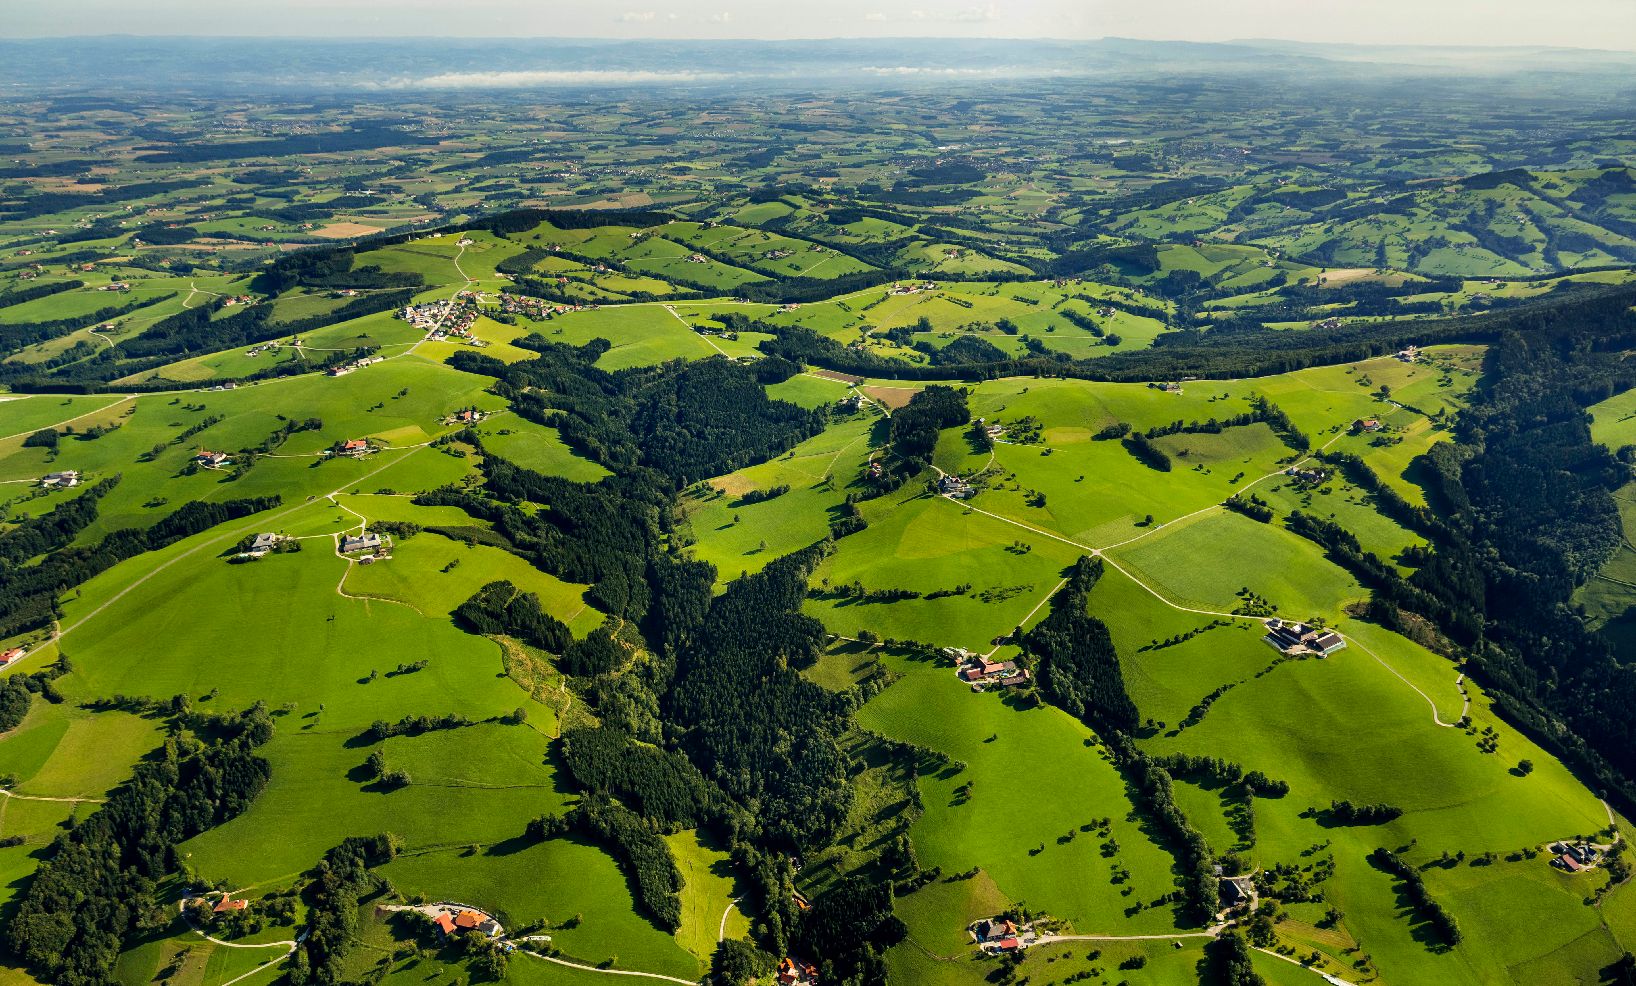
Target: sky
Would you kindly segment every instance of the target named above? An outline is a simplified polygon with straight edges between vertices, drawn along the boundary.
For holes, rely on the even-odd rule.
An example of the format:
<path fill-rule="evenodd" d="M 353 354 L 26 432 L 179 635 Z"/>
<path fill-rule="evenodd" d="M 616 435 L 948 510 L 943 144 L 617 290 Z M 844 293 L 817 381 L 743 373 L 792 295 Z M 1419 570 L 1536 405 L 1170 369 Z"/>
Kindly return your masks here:
<path fill-rule="evenodd" d="M 966 0 L 706 0 L 3 0 L 0 38 L 106 34 L 343 37 L 374 36 L 650 38 L 665 39 L 736 38 L 763 39 L 891 37 L 1034 38 L 1080 39 L 1113 36 L 1151 39 L 1211 41 L 1257 38 L 1374 44 L 1540 45 L 1636 50 L 1636 0 L 1002 0 L 974 3 Z"/>

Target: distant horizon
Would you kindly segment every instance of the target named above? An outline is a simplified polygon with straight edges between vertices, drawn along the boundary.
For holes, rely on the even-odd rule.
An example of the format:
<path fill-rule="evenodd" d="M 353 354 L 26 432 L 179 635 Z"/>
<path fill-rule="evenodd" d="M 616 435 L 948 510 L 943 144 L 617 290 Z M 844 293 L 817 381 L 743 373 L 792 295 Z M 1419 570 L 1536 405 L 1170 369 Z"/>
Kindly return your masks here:
<path fill-rule="evenodd" d="M 1127 0 L 830 0 L 817 7 L 762 0 L 468 0 L 270 0 L 250 4 L 222 4 L 214 0 L 148 0 L 137 6 L 122 0 L 10 0 L 4 32 L 8 38 L 142 37 L 423 38 L 702 41 L 852 41 L 875 39 L 1103 40 L 1108 38 L 1222 44 L 1253 40 L 1332 45 L 1559 49 L 1636 51 L 1636 4 L 1626 0 L 1561 0 L 1545 13 L 1531 0 L 1368 0 Z"/>

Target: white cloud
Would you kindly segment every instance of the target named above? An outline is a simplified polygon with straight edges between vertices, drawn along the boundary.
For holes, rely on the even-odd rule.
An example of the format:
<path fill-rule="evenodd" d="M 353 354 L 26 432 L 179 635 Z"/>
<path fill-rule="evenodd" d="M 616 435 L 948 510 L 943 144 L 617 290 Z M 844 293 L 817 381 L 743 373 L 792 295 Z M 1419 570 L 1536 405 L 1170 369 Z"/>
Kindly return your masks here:
<path fill-rule="evenodd" d="M 729 11 L 723 11 L 711 15 L 710 19 L 713 23 L 722 24 L 730 23 L 733 19 L 733 14 Z"/>
<path fill-rule="evenodd" d="M 438 74 L 417 79 L 402 79 L 389 84 L 393 88 L 472 89 L 644 85 L 719 81 L 732 76 L 717 73 L 642 71 L 538 71 L 455 72 Z"/>
<path fill-rule="evenodd" d="M 865 13 L 864 20 L 870 22 L 884 22 L 888 20 L 887 14 L 878 11 Z"/>
<path fill-rule="evenodd" d="M 967 7 L 950 13 L 949 19 L 961 22 L 973 23 L 1000 20 L 1000 14 L 997 4 L 984 5 Z"/>
<path fill-rule="evenodd" d="M 657 17 L 657 13 L 653 11 L 627 11 L 620 16 L 620 20 L 625 23 L 646 23 L 654 21 Z"/>

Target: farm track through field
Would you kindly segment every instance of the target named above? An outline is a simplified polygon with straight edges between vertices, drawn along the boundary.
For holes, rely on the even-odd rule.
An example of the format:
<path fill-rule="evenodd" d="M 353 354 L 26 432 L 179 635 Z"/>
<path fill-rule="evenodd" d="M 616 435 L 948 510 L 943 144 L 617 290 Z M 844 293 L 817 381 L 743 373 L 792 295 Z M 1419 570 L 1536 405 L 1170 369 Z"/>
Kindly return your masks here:
<path fill-rule="evenodd" d="M 730 900 L 721 917 L 718 930 L 718 942 L 725 941 L 726 924 L 731 913 L 739 900 L 735 898 Z"/>
<path fill-rule="evenodd" d="M 69 803 L 75 804 L 84 803 L 105 804 L 105 799 L 84 797 L 59 797 L 37 796 L 18 794 L 0 787 L 0 795 L 8 799 L 42 802 Z"/>
<path fill-rule="evenodd" d="M 518 951 L 526 955 L 562 966 L 588 972 L 621 976 L 652 979 L 681 984 L 685 986 L 697 986 L 697 980 L 689 980 L 662 974 L 599 967 L 570 961 L 550 956 L 520 947 Z"/>

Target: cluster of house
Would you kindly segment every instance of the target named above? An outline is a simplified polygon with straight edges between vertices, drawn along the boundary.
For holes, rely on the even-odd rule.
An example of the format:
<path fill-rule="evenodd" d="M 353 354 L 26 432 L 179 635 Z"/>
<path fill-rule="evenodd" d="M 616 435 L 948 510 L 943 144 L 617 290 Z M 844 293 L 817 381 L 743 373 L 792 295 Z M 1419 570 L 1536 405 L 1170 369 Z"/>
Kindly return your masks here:
<path fill-rule="evenodd" d="M 993 424 L 988 424 L 985 418 L 979 417 L 976 422 L 978 426 L 983 428 L 986 435 L 991 439 L 999 439 L 1005 434 L 1005 430 L 1003 426 L 997 423 Z"/>
<path fill-rule="evenodd" d="M 849 414 L 856 413 L 861 409 L 862 403 L 861 397 L 855 394 L 851 394 L 846 397 L 838 401 L 836 405 L 837 409 L 840 413 Z"/>
<path fill-rule="evenodd" d="M 468 425 L 480 422 L 487 417 L 487 413 L 474 408 L 465 408 L 451 415 L 446 420 L 452 424 L 461 424 Z"/>
<path fill-rule="evenodd" d="M 130 282 L 120 281 L 113 281 L 108 284 L 100 286 L 97 290 L 102 291 L 125 292 L 131 290 Z"/>
<path fill-rule="evenodd" d="M 79 484 L 80 478 L 80 472 L 71 470 L 48 473 L 39 480 L 41 487 L 47 489 L 71 488 Z"/>
<path fill-rule="evenodd" d="M 814 964 L 794 957 L 787 956 L 780 960 L 777 970 L 777 980 L 780 986 L 814 986 L 818 981 L 818 970 Z"/>
<path fill-rule="evenodd" d="M 478 315 L 476 308 L 451 299 L 404 307 L 397 312 L 397 317 L 416 328 L 429 331 L 440 330 L 447 334 L 468 334 Z M 476 296 L 470 292 L 462 292 L 462 296 L 468 299 Z"/>
<path fill-rule="evenodd" d="M 222 299 L 222 307 L 247 306 L 254 304 L 256 300 L 252 295 L 236 295 L 234 296 L 227 296 Z"/>
<path fill-rule="evenodd" d="M 342 442 L 332 450 L 336 455 L 354 458 L 361 458 L 375 451 L 374 447 L 365 439 L 355 439 Z"/>
<path fill-rule="evenodd" d="M 800 309 L 800 304 L 792 302 L 781 306 L 779 310 L 780 313 L 789 313 L 794 312 Z"/>
<path fill-rule="evenodd" d="M 1018 952 L 1037 942 L 1038 938 L 1031 923 L 1019 924 L 1003 916 L 978 920 L 968 927 L 968 931 L 979 948 L 985 952 L 998 953 Z"/>
<path fill-rule="evenodd" d="M 533 318 L 541 318 L 551 310 L 552 306 L 543 300 L 532 296 L 503 293 L 498 297 L 498 307 L 502 313 L 512 315 L 520 315 Z"/>
<path fill-rule="evenodd" d="M 889 295 L 910 295 L 938 290 L 939 286 L 936 282 L 911 282 L 907 284 L 894 283 L 888 291 Z"/>
<path fill-rule="evenodd" d="M 327 372 L 330 377 L 340 377 L 373 364 L 384 361 L 384 357 L 376 356 L 370 356 L 331 367 Z"/>
<path fill-rule="evenodd" d="M 771 249 L 763 252 L 762 259 L 773 260 L 784 259 L 793 255 L 793 251 L 785 249 Z"/>
<path fill-rule="evenodd" d="M 1332 330 L 1340 326 L 1341 320 L 1337 317 L 1330 317 L 1323 320 L 1312 322 L 1310 328 Z"/>
<path fill-rule="evenodd" d="M 868 474 L 871 479 L 880 479 L 884 474 L 884 466 L 881 461 L 872 459 L 869 463 L 868 468 Z"/>
<path fill-rule="evenodd" d="M 432 919 L 433 923 L 443 937 L 450 937 L 462 932 L 475 931 L 491 937 L 497 937 L 501 932 L 501 925 L 493 918 L 479 911 L 467 908 L 438 909 Z"/>
<path fill-rule="evenodd" d="M 1268 644 L 1286 655 L 1315 654 L 1326 657 L 1346 647 L 1346 640 L 1335 631 L 1296 622 L 1288 622 L 1277 619 L 1270 619 L 1264 622 L 1268 632 L 1263 638 Z"/>
<path fill-rule="evenodd" d="M 219 468 L 231 464 L 232 458 L 228 453 L 201 448 L 192 461 L 205 468 Z"/>
<path fill-rule="evenodd" d="M 701 264 L 709 262 L 709 258 L 699 253 L 694 253 L 687 258 L 689 263 Z"/>
<path fill-rule="evenodd" d="M 1577 843 L 1564 841 L 1550 845 L 1551 852 L 1557 855 L 1550 861 L 1552 865 L 1571 873 L 1578 873 L 1595 866 L 1602 856 L 1602 850 L 1598 847 L 1582 842 Z"/>
<path fill-rule="evenodd" d="M 1165 382 L 1163 383 L 1153 383 L 1149 384 L 1150 388 L 1159 390 L 1166 393 L 1174 393 L 1179 394 L 1183 392 L 1183 386 L 1178 382 Z"/>
<path fill-rule="evenodd" d="M 28 652 L 25 648 L 19 647 L 11 647 L 0 652 L 0 667 L 7 667 L 23 658 Z"/>
<path fill-rule="evenodd" d="M 227 391 L 236 390 L 238 385 L 236 381 L 227 381 L 212 386 L 207 390 L 214 391 Z"/>
<path fill-rule="evenodd" d="M 973 691 L 980 692 L 992 687 L 997 688 L 1014 687 L 1030 681 L 1029 672 L 1011 661 L 994 661 L 959 648 L 946 648 L 943 653 L 956 661 L 958 668 L 958 677 L 969 684 Z"/>
<path fill-rule="evenodd" d="M 281 343 L 277 341 L 270 341 L 272 342 L 263 343 L 253 347 L 246 351 L 246 357 L 255 358 L 264 352 L 277 353 L 281 348 Z"/>
<path fill-rule="evenodd" d="M 351 298 L 359 296 L 360 292 L 356 289 L 348 288 L 334 291 L 332 297 L 343 298 Z"/>
<path fill-rule="evenodd" d="M 1418 361 L 1420 354 L 1420 348 L 1414 345 L 1410 345 L 1396 354 L 1396 358 L 1400 361 L 1406 363 L 1413 363 Z"/>
<path fill-rule="evenodd" d="M 976 494 L 977 490 L 970 482 L 962 477 L 951 474 L 945 474 L 938 479 L 938 489 L 941 494 L 956 499 L 968 499 Z"/>

